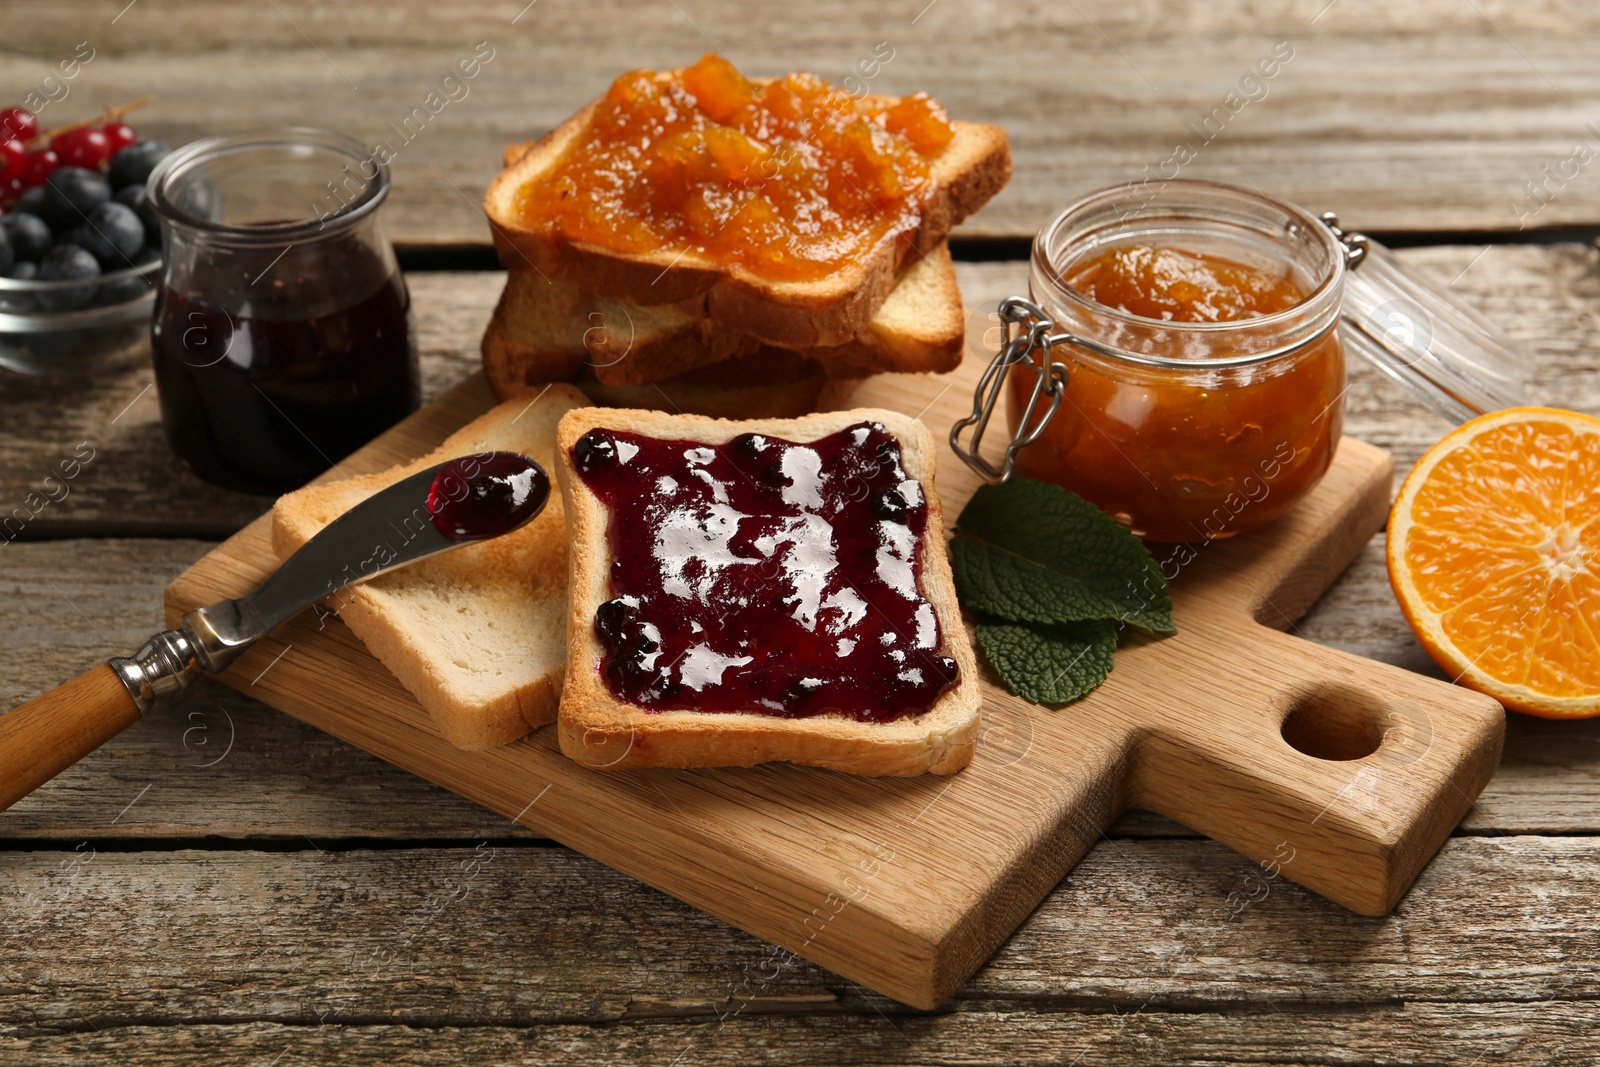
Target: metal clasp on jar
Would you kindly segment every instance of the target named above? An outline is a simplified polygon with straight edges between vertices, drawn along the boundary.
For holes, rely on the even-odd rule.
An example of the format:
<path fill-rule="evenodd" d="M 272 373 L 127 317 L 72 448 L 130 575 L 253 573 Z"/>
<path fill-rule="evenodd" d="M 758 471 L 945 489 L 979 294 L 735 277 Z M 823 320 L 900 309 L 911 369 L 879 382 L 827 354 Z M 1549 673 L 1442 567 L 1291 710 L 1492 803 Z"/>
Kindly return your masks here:
<path fill-rule="evenodd" d="M 1369 240 L 1364 234 L 1356 231 L 1347 231 L 1342 228 L 1336 212 L 1322 212 L 1318 218 L 1334 235 L 1345 249 L 1345 268 L 1352 270 L 1356 268 L 1364 261 L 1368 254 Z"/>
<path fill-rule="evenodd" d="M 1064 363 L 1049 359 L 1056 345 L 1075 345 L 1110 356 L 1119 355 L 1118 350 L 1072 333 L 1060 332 L 1039 305 L 1023 297 L 1010 297 L 1000 303 L 997 310 L 1002 325 L 1002 340 L 999 352 L 985 370 L 975 390 L 972 414 L 953 425 L 948 438 L 953 452 L 991 484 L 1005 483 L 1012 475 L 1017 452 L 1038 440 L 1063 400 L 1070 370 Z M 1001 396 L 1007 375 L 1020 363 L 1036 375 L 1034 386 L 1018 423 L 1018 431 L 1008 443 L 998 467 L 980 455 L 982 439 Z M 1042 398 L 1048 398 L 1048 406 L 1036 425 L 1029 428 Z M 974 427 L 969 446 L 961 444 L 961 434 L 968 427 Z M 1037 363 L 1033 357 L 1035 351 L 1041 355 Z M 1014 326 L 1020 332 L 1013 336 Z"/>

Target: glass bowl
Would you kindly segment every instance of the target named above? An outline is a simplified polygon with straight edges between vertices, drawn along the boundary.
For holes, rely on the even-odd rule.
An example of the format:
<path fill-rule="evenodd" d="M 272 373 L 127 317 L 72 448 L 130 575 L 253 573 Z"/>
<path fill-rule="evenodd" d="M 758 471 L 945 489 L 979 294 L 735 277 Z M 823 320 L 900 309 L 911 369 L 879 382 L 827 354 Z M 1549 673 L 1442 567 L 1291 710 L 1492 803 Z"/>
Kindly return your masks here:
<path fill-rule="evenodd" d="M 85 280 L 41 281 L 0 278 L 0 366 L 24 374 L 66 375 L 132 362 L 147 355 L 152 307 L 163 264 L 159 259 Z"/>

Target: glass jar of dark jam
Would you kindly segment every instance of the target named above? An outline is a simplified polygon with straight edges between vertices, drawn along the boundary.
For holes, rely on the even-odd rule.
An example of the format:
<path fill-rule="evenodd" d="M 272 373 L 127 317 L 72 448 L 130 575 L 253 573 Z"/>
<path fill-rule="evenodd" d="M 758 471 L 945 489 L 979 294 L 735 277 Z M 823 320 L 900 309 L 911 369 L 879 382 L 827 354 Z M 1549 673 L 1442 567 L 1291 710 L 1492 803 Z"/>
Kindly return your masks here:
<path fill-rule="evenodd" d="M 390 183 L 387 168 L 355 140 L 323 131 L 293 128 L 201 140 L 167 157 L 149 179 L 149 195 L 162 222 L 165 266 L 152 324 L 154 367 L 167 439 L 183 462 L 208 482 L 249 492 L 278 493 L 300 486 L 409 413 L 419 404 L 419 371 L 407 289 L 378 217 Z"/>

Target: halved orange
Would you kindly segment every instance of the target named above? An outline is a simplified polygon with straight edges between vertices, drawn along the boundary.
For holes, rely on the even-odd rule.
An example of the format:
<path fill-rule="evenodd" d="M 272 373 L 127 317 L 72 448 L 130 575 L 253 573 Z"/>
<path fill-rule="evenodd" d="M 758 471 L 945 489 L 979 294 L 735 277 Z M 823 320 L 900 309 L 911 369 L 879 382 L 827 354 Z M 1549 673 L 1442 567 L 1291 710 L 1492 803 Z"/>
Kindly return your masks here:
<path fill-rule="evenodd" d="M 1491 413 L 1464 424 L 1435 445 L 1408 475 L 1390 513 L 1387 537 L 1388 572 L 1400 606 L 1424 648 L 1457 681 L 1495 697 L 1508 708 L 1554 719 L 1600 716 L 1600 419 L 1554 408 L 1520 407 Z"/>

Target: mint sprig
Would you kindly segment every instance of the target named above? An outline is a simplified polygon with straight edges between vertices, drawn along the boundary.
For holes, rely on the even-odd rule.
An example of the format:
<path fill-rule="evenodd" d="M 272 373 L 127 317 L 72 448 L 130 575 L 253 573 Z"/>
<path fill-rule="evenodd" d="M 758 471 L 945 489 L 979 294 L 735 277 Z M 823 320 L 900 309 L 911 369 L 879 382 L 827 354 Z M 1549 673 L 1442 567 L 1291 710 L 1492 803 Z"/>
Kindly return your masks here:
<path fill-rule="evenodd" d="M 1110 672 L 1117 643 L 1116 623 L 1108 620 L 1089 620 L 1058 624 L 1027 624 L 997 621 L 978 621 L 975 635 L 985 656 L 1013 693 L 1035 703 L 1059 708 L 1080 698 L 1099 686 Z"/>
<path fill-rule="evenodd" d="M 979 616 L 977 631 L 979 647 L 1011 692 L 1036 703 L 1060 707 L 1094 690 L 1110 672 L 1119 624 L 1130 624 L 1154 633 L 1175 633 L 1167 584 L 1155 560 L 1141 542 L 1102 510 L 1060 487 L 1029 479 L 1015 479 L 1001 486 L 983 486 L 973 495 L 959 517 L 951 552 L 958 594 L 963 607 Z"/>
<path fill-rule="evenodd" d="M 1175 633 L 1167 585 L 1153 557 L 1141 542 L 1107 514 L 1071 492 L 1051 484 L 1029 479 L 1013 479 L 1004 485 L 979 487 L 962 511 L 951 548 L 960 600 L 970 609 L 1013 621 L 1054 623 L 1101 619 L 1124 621 L 1156 633 Z"/>

